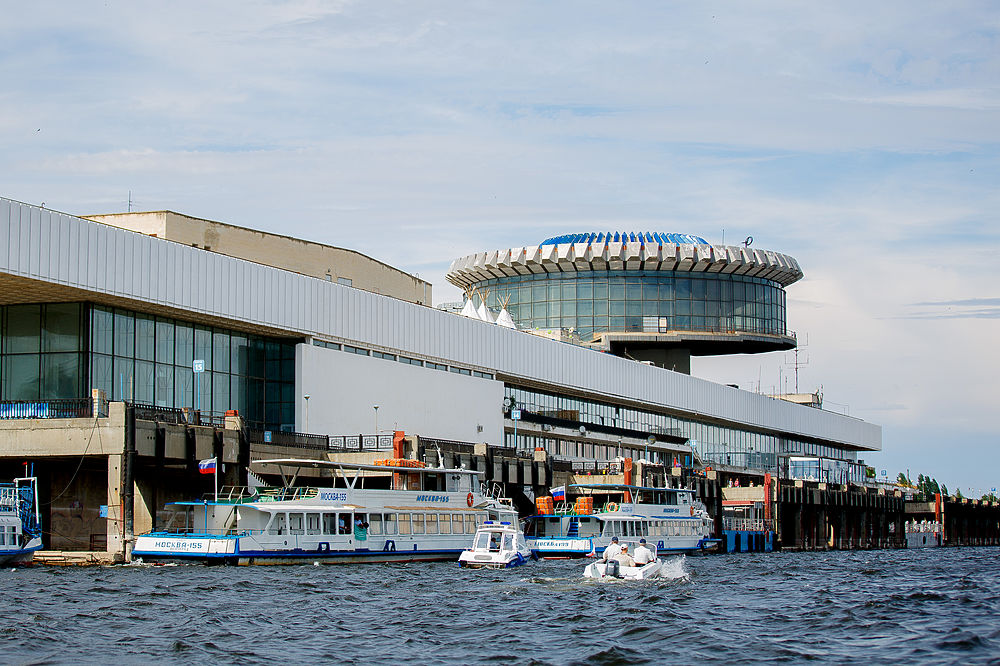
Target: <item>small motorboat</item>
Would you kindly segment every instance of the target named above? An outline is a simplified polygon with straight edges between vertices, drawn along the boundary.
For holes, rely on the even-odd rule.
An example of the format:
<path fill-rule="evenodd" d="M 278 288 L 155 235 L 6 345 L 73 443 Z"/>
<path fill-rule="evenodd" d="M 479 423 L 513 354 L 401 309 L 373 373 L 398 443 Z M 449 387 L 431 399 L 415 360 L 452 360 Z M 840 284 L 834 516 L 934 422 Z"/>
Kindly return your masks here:
<path fill-rule="evenodd" d="M 500 487 L 495 484 L 492 490 L 483 489 L 485 501 L 474 508 L 486 511 L 489 519 L 479 525 L 473 540 L 473 546 L 461 553 L 458 560 L 461 567 L 468 568 L 489 568 L 498 569 L 520 566 L 535 558 L 527 544 L 519 523 L 517 511 L 509 498 L 501 497 Z"/>
<path fill-rule="evenodd" d="M 624 566 L 618 560 L 612 559 L 607 561 L 597 561 L 587 565 L 583 574 L 584 578 L 605 579 L 611 578 L 615 579 L 638 580 L 653 578 L 659 576 L 664 563 L 658 559 L 641 566 Z"/>
<path fill-rule="evenodd" d="M 473 547 L 461 553 L 459 557 L 459 566 L 469 568 L 490 568 L 497 569 L 514 567 L 526 564 L 532 557 L 531 551 L 527 546 L 522 533 L 515 522 L 490 520 L 484 522 L 478 527 L 473 543 Z"/>

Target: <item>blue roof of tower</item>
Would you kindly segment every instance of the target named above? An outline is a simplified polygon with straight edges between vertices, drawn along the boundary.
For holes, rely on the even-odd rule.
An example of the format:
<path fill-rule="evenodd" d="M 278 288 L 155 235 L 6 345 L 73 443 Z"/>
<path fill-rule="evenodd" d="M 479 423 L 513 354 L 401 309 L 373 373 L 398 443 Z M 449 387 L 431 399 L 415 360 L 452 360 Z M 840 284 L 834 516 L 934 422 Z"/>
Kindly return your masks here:
<path fill-rule="evenodd" d="M 550 238 L 541 242 L 539 246 L 550 245 L 556 245 L 570 243 L 594 243 L 601 244 L 610 242 L 647 243 L 652 243 L 669 245 L 684 244 L 709 245 L 708 241 L 698 236 L 678 233 L 642 232 L 600 232 L 598 233 L 589 233 L 567 234 Z"/>

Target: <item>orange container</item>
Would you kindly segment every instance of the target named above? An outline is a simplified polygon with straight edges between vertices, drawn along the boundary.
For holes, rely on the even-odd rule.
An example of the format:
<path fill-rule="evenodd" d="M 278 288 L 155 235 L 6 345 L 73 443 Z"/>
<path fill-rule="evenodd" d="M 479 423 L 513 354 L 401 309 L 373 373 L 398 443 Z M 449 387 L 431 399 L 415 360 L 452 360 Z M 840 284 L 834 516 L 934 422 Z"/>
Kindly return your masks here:
<path fill-rule="evenodd" d="M 593 496 L 583 496 L 576 499 L 574 511 L 577 515 L 588 515 L 593 513 Z"/>
<path fill-rule="evenodd" d="M 552 496 L 536 497 L 536 510 L 538 515 L 550 515 L 554 513 L 554 502 Z"/>

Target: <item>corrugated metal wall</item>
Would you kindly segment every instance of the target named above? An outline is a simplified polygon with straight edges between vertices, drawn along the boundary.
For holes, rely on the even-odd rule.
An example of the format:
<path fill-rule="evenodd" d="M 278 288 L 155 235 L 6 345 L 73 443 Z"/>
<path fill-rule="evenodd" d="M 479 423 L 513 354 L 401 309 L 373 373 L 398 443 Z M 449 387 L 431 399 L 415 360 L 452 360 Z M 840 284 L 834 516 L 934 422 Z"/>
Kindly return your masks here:
<path fill-rule="evenodd" d="M 645 365 L 336 284 L 151 237 L 0 198 L 0 270 L 10 274 L 229 319 L 246 321 L 299 334 L 328 336 L 441 359 L 596 394 L 662 405 L 694 415 L 877 450 L 881 448 L 881 427 L 854 418 L 773 399 Z"/>

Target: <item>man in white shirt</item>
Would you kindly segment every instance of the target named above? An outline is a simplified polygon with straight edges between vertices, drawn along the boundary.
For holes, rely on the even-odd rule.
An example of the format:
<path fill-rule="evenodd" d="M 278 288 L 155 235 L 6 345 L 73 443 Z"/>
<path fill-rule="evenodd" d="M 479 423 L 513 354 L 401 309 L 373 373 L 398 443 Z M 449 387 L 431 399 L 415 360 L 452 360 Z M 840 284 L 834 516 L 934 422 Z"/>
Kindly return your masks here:
<path fill-rule="evenodd" d="M 642 566 L 656 560 L 656 555 L 646 546 L 646 541 L 643 537 L 639 542 L 638 546 L 635 550 L 634 559 L 637 566 Z"/>
<path fill-rule="evenodd" d="M 617 536 L 611 538 L 611 543 L 605 549 L 602 556 L 603 561 L 607 561 L 613 559 L 619 554 L 620 554 L 622 549 Z"/>
<path fill-rule="evenodd" d="M 628 543 L 622 544 L 620 553 L 614 557 L 620 564 L 622 566 L 634 567 L 636 564 L 633 558 L 629 555 L 628 548 Z"/>

